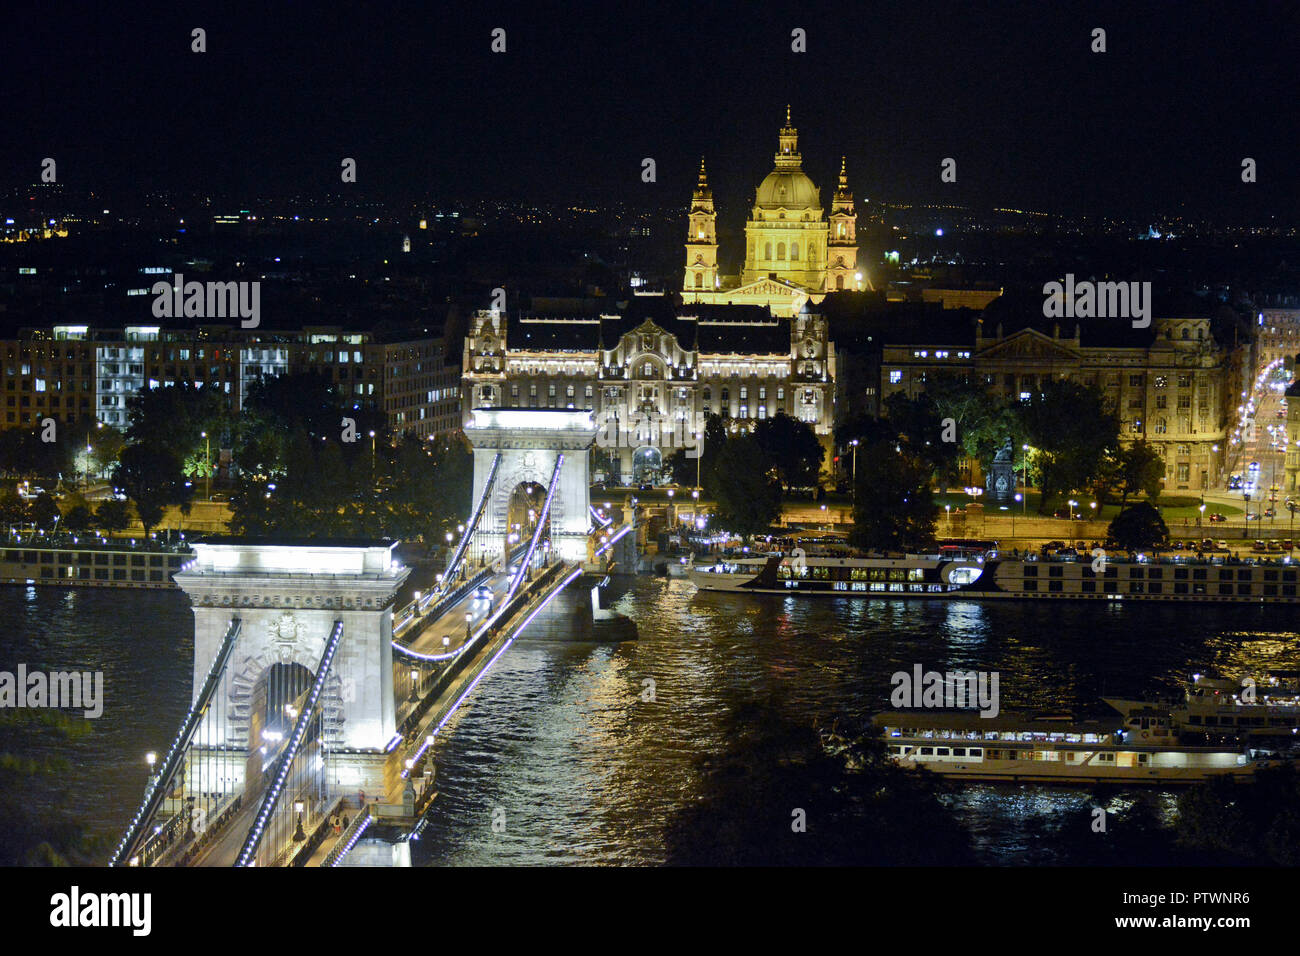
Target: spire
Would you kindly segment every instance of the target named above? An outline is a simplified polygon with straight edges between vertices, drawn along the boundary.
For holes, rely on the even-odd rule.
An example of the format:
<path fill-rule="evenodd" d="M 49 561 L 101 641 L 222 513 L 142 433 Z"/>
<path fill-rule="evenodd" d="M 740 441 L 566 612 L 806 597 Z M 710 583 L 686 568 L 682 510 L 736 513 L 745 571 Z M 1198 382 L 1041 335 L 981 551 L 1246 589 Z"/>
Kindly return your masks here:
<path fill-rule="evenodd" d="M 836 206 L 844 204 L 848 204 L 850 212 L 852 207 L 853 196 L 848 186 L 846 168 L 846 158 L 842 156 L 837 188 L 833 197 L 833 201 Z"/>
<path fill-rule="evenodd" d="M 697 182 L 697 185 L 693 195 L 693 200 L 697 203 L 707 202 L 712 209 L 712 198 L 711 190 L 708 183 L 704 159 L 702 156 Z"/>
<path fill-rule="evenodd" d="M 779 131 L 779 147 L 775 158 L 777 169 L 801 169 L 801 160 L 797 145 L 797 130 L 791 126 L 790 108 L 787 104 L 786 125 Z"/>

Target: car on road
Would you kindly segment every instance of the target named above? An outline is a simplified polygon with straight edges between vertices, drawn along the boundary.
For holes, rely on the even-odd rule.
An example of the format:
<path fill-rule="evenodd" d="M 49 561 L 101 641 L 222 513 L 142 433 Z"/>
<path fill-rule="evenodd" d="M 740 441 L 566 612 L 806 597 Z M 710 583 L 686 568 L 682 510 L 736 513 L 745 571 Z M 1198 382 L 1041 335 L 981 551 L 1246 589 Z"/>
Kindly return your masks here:
<path fill-rule="evenodd" d="M 1245 515 L 1245 521 L 1259 520 L 1259 514 L 1255 512 L 1247 512 Z"/>
<path fill-rule="evenodd" d="M 1224 514 L 1215 512 L 1208 515 L 1208 520 L 1213 523 L 1224 522 L 1227 520 Z"/>
<path fill-rule="evenodd" d="M 1267 546 L 1263 540 L 1255 540 L 1252 547 L 1252 552 L 1264 552 L 1267 550 Z"/>
<path fill-rule="evenodd" d="M 1218 551 L 1225 552 L 1229 550 L 1227 540 L 1217 540 L 1215 549 Z"/>
<path fill-rule="evenodd" d="M 474 590 L 473 598 L 477 601 L 486 600 L 490 601 L 493 596 L 492 589 L 486 585 L 481 585 Z"/>
<path fill-rule="evenodd" d="M 1276 513 L 1274 508 L 1270 507 L 1263 512 L 1262 517 L 1267 518 L 1274 518 Z"/>
<path fill-rule="evenodd" d="M 1280 552 L 1284 550 L 1282 542 L 1278 539 L 1270 539 L 1268 542 L 1268 552 Z"/>

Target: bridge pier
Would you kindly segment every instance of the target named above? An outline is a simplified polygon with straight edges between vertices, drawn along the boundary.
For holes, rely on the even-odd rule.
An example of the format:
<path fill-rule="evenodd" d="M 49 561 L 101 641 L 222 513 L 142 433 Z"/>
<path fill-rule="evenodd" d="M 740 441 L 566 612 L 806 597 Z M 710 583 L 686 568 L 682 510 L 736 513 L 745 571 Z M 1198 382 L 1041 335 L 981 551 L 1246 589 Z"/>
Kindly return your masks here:
<path fill-rule="evenodd" d="M 328 754 L 326 788 L 332 795 L 364 793 L 381 798 L 393 788 L 401 772 L 387 749 L 396 732 L 391 641 L 393 601 L 409 571 L 393 561 L 394 541 L 269 540 L 221 537 L 194 544 L 195 559 L 173 577 L 191 599 L 195 621 L 194 686 L 196 695 L 232 617 L 242 620 L 240 638 L 196 739 L 186 772 L 186 790 L 191 793 L 242 793 L 261 776 L 260 753 L 269 733 L 283 732 L 274 709 L 290 705 L 267 696 L 269 682 L 300 670 L 313 680 L 327 639 L 338 621 L 344 632 L 320 699 L 322 744 Z"/>
<path fill-rule="evenodd" d="M 547 606 L 537 613 L 522 635 L 523 640 L 614 642 L 637 639 L 636 623 L 620 614 L 600 605 L 604 602 L 606 576 L 597 574 L 583 574 L 562 591 L 554 596 Z"/>

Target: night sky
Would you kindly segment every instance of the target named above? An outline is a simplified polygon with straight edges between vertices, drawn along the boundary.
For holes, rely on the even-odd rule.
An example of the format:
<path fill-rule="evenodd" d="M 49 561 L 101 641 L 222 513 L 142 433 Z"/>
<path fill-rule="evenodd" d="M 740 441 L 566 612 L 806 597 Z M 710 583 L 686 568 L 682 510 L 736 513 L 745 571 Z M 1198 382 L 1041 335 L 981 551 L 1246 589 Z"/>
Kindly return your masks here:
<path fill-rule="evenodd" d="M 706 156 L 720 206 L 743 206 L 769 168 L 786 103 L 790 102 L 806 169 L 828 199 L 843 152 L 857 197 L 903 203 L 946 202 L 1086 214 L 1188 213 L 1222 220 L 1295 223 L 1300 212 L 1300 68 L 1295 53 L 1300 5 L 1289 3 L 1124 2 L 1080 4 L 858 3 L 837 4 L 589 4 L 578 7 L 479 3 L 449 14 L 438 4 L 293 6 L 181 12 L 161 4 L 132 13 L 27 4 L 5 14 L 0 187 L 35 182 L 42 157 L 54 156 L 68 188 L 232 190 L 244 197 L 337 191 L 342 156 L 358 159 L 359 194 L 685 204 L 701 153 Z M 957 158 L 958 183 L 939 182 L 940 159 Z M 209 52 L 191 54 L 189 30 L 205 27 Z M 1107 28 L 1107 54 L 1088 51 L 1094 26 Z M 658 183 L 641 183 L 641 158 L 657 159 Z M 1256 158 L 1259 182 L 1242 184 L 1239 162 Z M 507 53 L 490 53 L 490 30 L 507 29 Z M 790 52 L 792 28 L 807 30 L 808 53 Z"/>

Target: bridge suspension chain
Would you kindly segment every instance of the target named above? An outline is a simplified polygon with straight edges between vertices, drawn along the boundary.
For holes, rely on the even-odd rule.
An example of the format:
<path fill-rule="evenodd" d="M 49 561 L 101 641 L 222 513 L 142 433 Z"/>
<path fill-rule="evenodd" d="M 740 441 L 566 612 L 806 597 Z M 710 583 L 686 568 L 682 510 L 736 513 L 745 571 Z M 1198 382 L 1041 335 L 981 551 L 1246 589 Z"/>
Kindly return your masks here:
<path fill-rule="evenodd" d="M 509 586 L 503 604 L 508 604 L 519 588 L 530 565 L 543 531 L 547 526 L 547 519 L 559 482 L 564 458 L 564 454 L 557 454 L 556 461 L 543 505 L 538 517 L 535 529 L 526 554 Z"/>
<path fill-rule="evenodd" d="M 236 867 L 246 867 L 253 864 L 268 823 L 278 804 L 295 758 L 302 744 L 310 723 L 315 716 L 320 696 L 331 668 L 333 658 L 343 635 L 343 623 L 340 619 L 336 623 L 326 644 L 314 680 L 302 709 L 298 716 L 290 739 L 281 756 L 271 785 L 265 795 L 236 862 Z"/>
<path fill-rule="evenodd" d="M 179 731 L 157 775 L 152 778 L 143 800 L 126 833 L 109 860 L 109 866 L 117 866 L 129 857 L 155 816 L 170 790 L 196 731 L 208 711 L 229 661 L 241 629 L 241 619 L 233 618 L 213 660 L 200 691 L 183 720 Z"/>
<path fill-rule="evenodd" d="M 495 484 L 499 468 L 503 457 L 501 453 L 497 453 L 494 458 L 485 484 L 470 521 L 448 564 L 443 573 L 442 583 L 438 591 L 443 591 L 449 589 L 455 573 L 458 569 L 470 542 L 485 510 Z"/>

